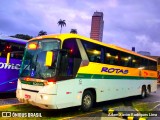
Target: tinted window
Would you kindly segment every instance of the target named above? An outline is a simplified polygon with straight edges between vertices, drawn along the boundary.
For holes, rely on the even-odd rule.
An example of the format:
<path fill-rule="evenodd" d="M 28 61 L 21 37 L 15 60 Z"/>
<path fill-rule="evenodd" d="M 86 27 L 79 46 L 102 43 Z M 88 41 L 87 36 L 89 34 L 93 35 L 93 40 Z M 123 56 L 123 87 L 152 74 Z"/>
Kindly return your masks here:
<path fill-rule="evenodd" d="M 62 48 L 65 49 L 69 50 L 70 52 L 71 57 L 77 58 L 81 58 L 80 54 L 77 43 L 76 44 L 76 39 L 68 39 L 64 41 Z"/>
<path fill-rule="evenodd" d="M 132 63 L 134 59 L 134 57 L 130 54 L 122 52 L 121 53 L 121 65 L 120 63 L 121 66 L 130 67 L 134 67 Z"/>
<path fill-rule="evenodd" d="M 150 65 L 148 65 L 150 70 L 157 70 L 157 62 L 151 61 L 149 60 L 148 64 Z"/>
<path fill-rule="evenodd" d="M 103 56 L 104 50 L 102 46 L 92 43 L 86 41 L 82 41 L 82 43 L 85 49 L 89 59 L 89 61 L 94 62 L 101 63 L 102 62 L 103 64 L 104 60 L 104 57 Z"/>
<path fill-rule="evenodd" d="M 0 56 L 5 57 L 6 57 L 8 52 L 9 52 L 24 51 L 25 45 L 14 43 L 0 40 Z M 21 59 L 23 55 L 22 54 L 14 53 L 16 54 L 11 54 L 11 58 L 20 58 Z"/>
<path fill-rule="evenodd" d="M 116 65 L 120 65 L 120 59 L 121 61 L 120 52 L 118 51 L 110 48 L 106 48 L 105 51 L 105 63 L 108 64 Z"/>

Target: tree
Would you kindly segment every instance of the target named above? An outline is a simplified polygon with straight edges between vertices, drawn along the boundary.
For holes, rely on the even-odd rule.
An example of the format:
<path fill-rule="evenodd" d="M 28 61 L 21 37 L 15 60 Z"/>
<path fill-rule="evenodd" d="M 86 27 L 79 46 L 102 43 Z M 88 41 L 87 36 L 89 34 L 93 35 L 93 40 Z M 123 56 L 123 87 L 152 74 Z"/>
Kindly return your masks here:
<path fill-rule="evenodd" d="M 70 33 L 77 34 L 77 29 L 71 29 Z"/>
<path fill-rule="evenodd" d="M 38 33 L 38 36 L 47 35 L 47 32 L 42 30 Z"/>
<path fill-rule="evenodd" d="M 34 37 L 31 36 L 22 34 L 17 34 L 13 36 L 9 36 L 12 37 L 21 39 L 28 40 Z"/>
<path fill-rule="evenodd" d="M 61 29 L 60 30 L 60 34 L 62 31 L 62 27 L 66 26 L 65 20 L 62 20 L 60 19 L 57 24 L 60 25 Z"/>

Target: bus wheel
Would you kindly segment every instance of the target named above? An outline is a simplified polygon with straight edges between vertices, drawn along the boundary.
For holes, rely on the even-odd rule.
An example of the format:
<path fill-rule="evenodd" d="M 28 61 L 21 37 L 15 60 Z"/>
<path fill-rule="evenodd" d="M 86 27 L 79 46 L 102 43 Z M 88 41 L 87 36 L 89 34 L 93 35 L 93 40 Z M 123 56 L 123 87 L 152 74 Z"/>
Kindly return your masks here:
<path fill-rule="evenodd" d="M 144 86 L 142 86 L 141 97 L 142 99 L 146 97 L 146 91 L 147 93 L 146 88 L 145 86 Z"/>
<path fill-rule="evenodd" d="M 148 85 L 147 90 L 147 96 L 149 96 L 151 92 L 151 87 L 152 86 Z"/>
<path fill-rule="evenodd" d="M 87 90 L 87 91 L 84 92 L 82 99 L 81 110 L 85 112 L 89 111 L 92 107 L 93 105 L 93 97 L 94 99 L 92 92 Z"/>

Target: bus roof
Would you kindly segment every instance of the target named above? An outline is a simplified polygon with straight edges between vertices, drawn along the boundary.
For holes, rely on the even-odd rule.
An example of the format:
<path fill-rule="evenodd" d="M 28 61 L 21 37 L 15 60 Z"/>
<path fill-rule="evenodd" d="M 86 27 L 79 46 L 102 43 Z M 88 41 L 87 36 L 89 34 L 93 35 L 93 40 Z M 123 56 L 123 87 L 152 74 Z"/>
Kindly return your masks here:
<path fill-rule="evenodd" d="M 92 42 L 93 43 L 94 43 L 104 46 L 114 49 L 124 52 L 135 55 L 141 57 L 155 61 L 156 61 L 155 59 L 145 56 L 142 55 L 132 51 L 118 46 L 111 44 L 104 43 L 93 39 L 82 36 L 78 34 L 68 33 L 64 34 L 52 34 L 48 35 L 40 36 L 33 38 L 30 40 L 29 41 L 40 39 L 38 40 L 42 39 L 47 38 L 55 38 L 59 39 L 63 42 L 65 39 L 72 38 L 77 38 Z"/>
<path fill-rule="evenodd" d="M 20 44 L 26 44 L 27 42 L 27 40 L 25 40 L 17 38 L 5 36 L 0 35 L 0 40 L 9 41 L 7 42 L 12 42 Z"/>

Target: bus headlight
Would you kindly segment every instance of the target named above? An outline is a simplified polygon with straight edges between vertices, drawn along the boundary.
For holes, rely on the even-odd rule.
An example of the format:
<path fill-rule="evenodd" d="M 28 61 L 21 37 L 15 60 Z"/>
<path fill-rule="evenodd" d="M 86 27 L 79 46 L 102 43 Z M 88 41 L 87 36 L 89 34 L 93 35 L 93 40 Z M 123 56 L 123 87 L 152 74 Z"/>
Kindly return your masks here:
<path fill-rule="evenodd" d="M 44 100 L 48 100 L 48 96 L 44 95 L 40 95 L 40 98 Z"/>

